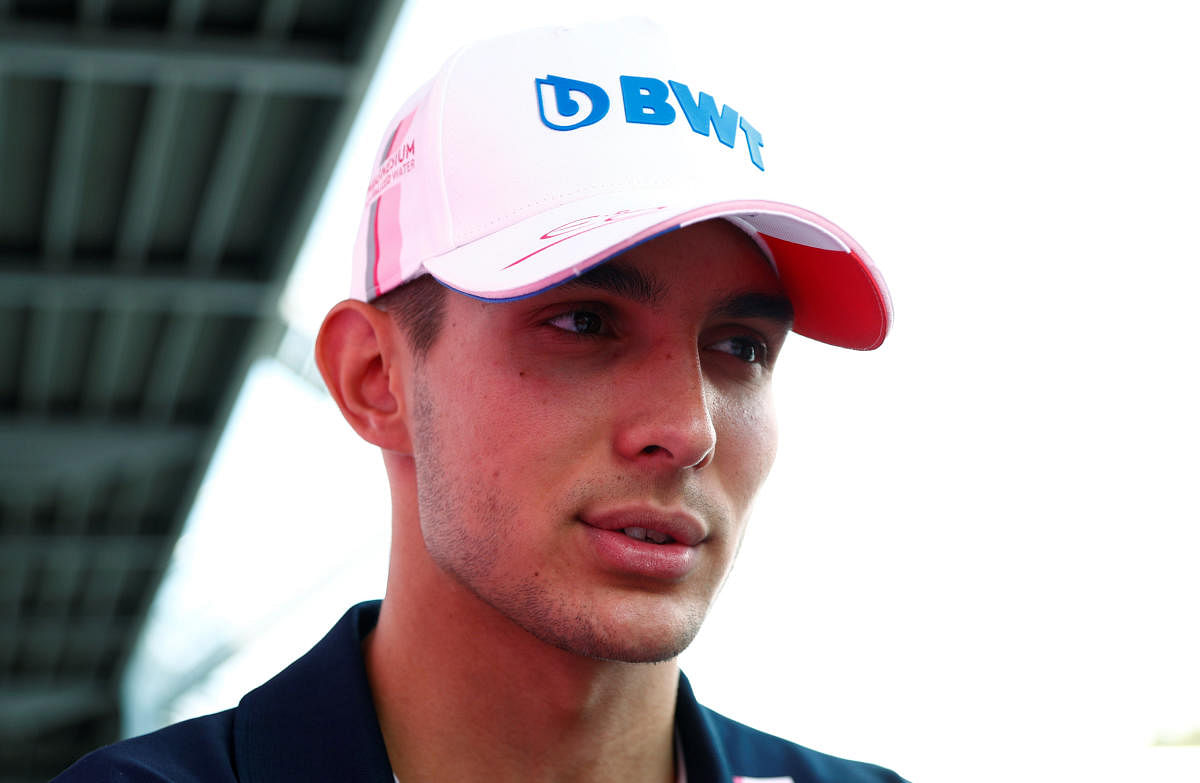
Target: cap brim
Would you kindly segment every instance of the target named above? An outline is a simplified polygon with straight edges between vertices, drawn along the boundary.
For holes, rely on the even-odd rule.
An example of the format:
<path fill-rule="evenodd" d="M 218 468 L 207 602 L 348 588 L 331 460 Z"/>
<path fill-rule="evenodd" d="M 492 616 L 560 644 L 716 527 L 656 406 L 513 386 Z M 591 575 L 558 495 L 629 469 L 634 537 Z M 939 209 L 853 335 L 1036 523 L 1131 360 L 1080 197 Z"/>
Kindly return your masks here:
<path fill-rule="evenodd" d="M 488 300 L 510 300 L 537 294 L 583 273 L 622 252 L 662 233 L 708 219 L 734 217 L 744 230 L 749 225 L 775 265 L 795 310 L 794 332 L 831 345 L 871 351 L 882 343 L 892 322 L 891 304 L 886 285 L 867 255 L 844 231 L 816 214 L 782 202 L 748 199 L 716 200 L 670 193 L 601 194 L 566 204 L 525 219 L 425 261 L 424 269 L 444 284 L 467 295 Z"/>

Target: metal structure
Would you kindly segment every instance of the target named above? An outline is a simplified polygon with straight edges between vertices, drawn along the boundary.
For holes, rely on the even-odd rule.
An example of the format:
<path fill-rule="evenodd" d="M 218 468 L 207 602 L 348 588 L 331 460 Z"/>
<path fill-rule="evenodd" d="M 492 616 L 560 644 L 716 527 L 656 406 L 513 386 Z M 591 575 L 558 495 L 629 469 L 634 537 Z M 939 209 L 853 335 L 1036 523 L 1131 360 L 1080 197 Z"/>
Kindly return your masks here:
<path fill-rule="evenodd" d="M 87 750 L 117 739 L 119 678 L 246 370 L 255 357 L 273 351 L 282 333 L 276 301 L 401 4 L 395 0 L 0 0 L 0 783 L 47 780 Z"/>

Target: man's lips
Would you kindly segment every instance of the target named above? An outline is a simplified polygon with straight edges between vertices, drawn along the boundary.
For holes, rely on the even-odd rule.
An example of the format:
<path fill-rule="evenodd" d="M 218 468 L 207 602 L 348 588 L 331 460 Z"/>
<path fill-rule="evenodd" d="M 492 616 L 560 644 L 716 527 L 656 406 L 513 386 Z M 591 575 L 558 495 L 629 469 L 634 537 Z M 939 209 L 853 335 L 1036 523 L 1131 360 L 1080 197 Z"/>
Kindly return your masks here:
<path fill-rule="evenodd" d="M 642 506 L 628 506 L 587 511 L 579 516 L 586 540 L 599 563 L 608 571 L 663 583 L 679 583 L 697 568 L 701 560 L 700 544 L 707 538 L 707 527 L 696 517 L 684 512 L 663 510 Z"/>
<path fill-rule="evenodd" d="M 706 527 L 697 517 L 682 511 L 666 511 L 642 507 L 628 507 L 590 512 L 581 515 L 579 520 L 588 526 L 607 531 L 621 531 L 631 538 L 661 544 L 675 543 L 687 546 L 696 546 L 708 537 Z"/>

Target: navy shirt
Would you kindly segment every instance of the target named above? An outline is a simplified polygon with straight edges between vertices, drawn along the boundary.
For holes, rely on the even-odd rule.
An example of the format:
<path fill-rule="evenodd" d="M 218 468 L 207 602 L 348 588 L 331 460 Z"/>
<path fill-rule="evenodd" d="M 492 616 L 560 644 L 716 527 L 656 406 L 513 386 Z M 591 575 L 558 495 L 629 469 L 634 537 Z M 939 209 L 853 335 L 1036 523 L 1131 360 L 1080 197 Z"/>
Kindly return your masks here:
<path fill-rule="evenodd" d="M 175 783 L 297 783 L 301 781 L 343 781 L 347 783 L 393 783 L 393 777 L 371 697 L 361 652 L 361 641 L 378 620 L 378 601 L 355 605 L 313 649 L 274 678 L 246 695 L 235 709 L 179 723 L 149 734 L 117 743 L 88 754 L 54 780 L 63 783 L 171 781 Z M 729 783 L 736 777 L 767 778 L 790 777 L 797 783 L 904 783 L 896 774 L 879 767 L 822 754 L 736 723 L 698 704 L 686 679 L 680 675 L 676 713 L 676 730 L 682 746 L 688 783 Z"/>

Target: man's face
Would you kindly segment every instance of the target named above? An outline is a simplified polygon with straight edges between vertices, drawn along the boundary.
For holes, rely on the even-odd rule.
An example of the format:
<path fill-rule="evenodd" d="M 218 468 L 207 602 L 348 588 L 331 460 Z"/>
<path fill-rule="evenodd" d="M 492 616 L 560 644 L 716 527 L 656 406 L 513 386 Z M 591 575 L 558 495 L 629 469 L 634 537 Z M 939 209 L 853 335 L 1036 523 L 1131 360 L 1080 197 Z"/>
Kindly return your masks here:
<path fill-rule="evenodd" d="M 525 300 L 491 304 L 449 294 L 442 332 L 417 370 L 414 394 L 414 450 L 421 525 L 427 549 L 437 566 L 483 601 L 544 642 L 592 658 L 639 662 L 672 659 L 690 643 L 736 556 L 754 495 L 767 474 L 776 450 L 776 426 L 770 391 L 771 368 L 790 325 L 790 307 L 773 270 L 746 236 L 725 221 L 705 222 L 646 242 L 577 280 Z"/>

